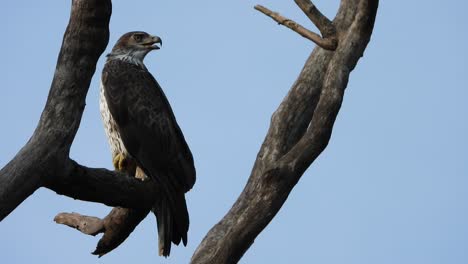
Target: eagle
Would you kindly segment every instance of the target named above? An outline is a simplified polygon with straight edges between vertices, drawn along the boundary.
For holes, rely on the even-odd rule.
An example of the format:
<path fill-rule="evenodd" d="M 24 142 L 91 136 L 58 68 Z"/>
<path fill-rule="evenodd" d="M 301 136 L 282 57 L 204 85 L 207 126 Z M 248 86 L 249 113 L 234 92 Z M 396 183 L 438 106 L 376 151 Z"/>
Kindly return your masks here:
<path fill-rule="evenodd" d="M 151 51 L 161 49 L 157 44 L 162 45 L 161 38 L 141 31 L 133 31 L 121 36 L 109 54 L 102 72 L 100 91 L 100 110 L 111 151 L 114 166 L 117 170 L 127 172 L 139 178 L 153 180 L 161 187 L 162 192 L 152 208 L 157 220 L 159 248 L 159 255 L 170 256 L 171 242 L 177 245 L 182 241 L 186 247 L 189 224 L 189 216 L 185 198 L 185 194 L 193 187 L 196 177 L 196 173 L 192 154 L 175 117 L 167 98 L 157 81 L 148 70 L 143 62 L 146 55 Z"/>

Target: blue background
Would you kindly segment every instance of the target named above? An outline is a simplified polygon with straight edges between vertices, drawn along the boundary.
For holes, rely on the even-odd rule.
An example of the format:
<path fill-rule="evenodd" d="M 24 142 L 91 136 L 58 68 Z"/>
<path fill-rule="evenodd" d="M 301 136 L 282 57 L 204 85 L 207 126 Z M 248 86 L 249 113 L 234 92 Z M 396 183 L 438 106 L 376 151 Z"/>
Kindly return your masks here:
<path fill-rule="evenodd" d="M 242 258 L 241 263 L 441 263 L 468 263 L 468 126 L 467 122 L 468 26 L 467 1 L 396 1 L 381 1 L 372 39 L 363 57 L 352 74 L 329 146 L 304 175 L 279 213 Z M 142 30 L 161 36 L 164 48 L 147 56 L 146 64 L 165 90 L 195 157 L 198 177 L 195 187 L 187 196 L 191 217 L 191 225 L 188 248 L 174 247 L 170 259 L 157 257 L 157 237 L 154 216 L 149 216 L 119 248 L 99 260 L 90 254 L 98 239 L 53 222 L 54 215 L 62 211 L 104 216 L 110 209 L 102 205 L 78 201 L 58 195 L 47 189 L 39 189 L 0 224 L 1 263 L 186 263 L 205 234 L 229 209 L 245 185 L 255 157 L 269 125 L 269 118 L 293 83 L 314 45 L 288 29 L 282 27 L 252 8 L 256 3 L 262 4 L 316 31 L 293 1 L 184 1 L 114 1 L 108 52 L 119 36 L 128 31 Z M 63 34 L 69 18 L 70 1 L 18 1 L 4 1 L 0 13 L 0 79 L 2 83 L 0 101 L 0 167 L 4 166 L 28 140 L 35 127 L 46 100 Z M 105 58 L 101 58 L 87 97 L 87 104 L 80 128 L 72 147 L 71 157 L 86 166 L 113 168 L 98 109 L 98 82 Z M 319 8 L 331 18 L 336 12 L 340 1 L 317 1 Z"/>

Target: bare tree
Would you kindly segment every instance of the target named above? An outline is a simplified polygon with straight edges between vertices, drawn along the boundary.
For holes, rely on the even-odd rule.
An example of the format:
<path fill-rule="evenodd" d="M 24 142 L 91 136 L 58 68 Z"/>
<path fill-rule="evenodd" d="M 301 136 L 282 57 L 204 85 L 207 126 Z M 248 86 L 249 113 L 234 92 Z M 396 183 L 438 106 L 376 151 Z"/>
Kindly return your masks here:
<path fill-rule="evenodd" d="M 319 30 L 320 35 L 311 31 L 291 20 L 262 6 L 254 8 L 317 44 L 292 87 L 272 117 L 269 130 L 258 154 L 249 179 L 242 193 L 225 217 L 210 230 L 193 255 L 191 263 L 236 263 L 245 253 L 259 233 L 266 227 L 283 205 L 291 191 L 305 171 L 327 146 L 337 114 L 340 108 L 350 73 L 362 55 L 371 37 L 379 0 L 342 0 L 336 16 L 332 21 L 323 15 L 310 0 L 294 0 Z M 69 158 L 70 148 L 79 127 L 85 104 L 85 98 L 98 60 L 108 43 L 111 11 L 111 0 L 73 0 L 70 20 L 65 33 L 49 95 L 38 125 L 30 140 L 0 172 L 0 220 L 2 220 L 37 189 L 41 187 L 49 188 L 57 193 L 77 199 L 102 203 L 116 208 L 104 219 L 76 214 L 58 214 L 57 221 L 77 228 L 84 233 L 94 235 L 104 231 L 106 240 L 102 252 L 106 253 L 120 244 L 132 231 L 139 221 L 132 221 L 132 212 L 144 212 L 159 197 L 158 186 L 151 181 L 141 181 L 127 174 L 101 169 L 89 168 L 79 164 Z"/>

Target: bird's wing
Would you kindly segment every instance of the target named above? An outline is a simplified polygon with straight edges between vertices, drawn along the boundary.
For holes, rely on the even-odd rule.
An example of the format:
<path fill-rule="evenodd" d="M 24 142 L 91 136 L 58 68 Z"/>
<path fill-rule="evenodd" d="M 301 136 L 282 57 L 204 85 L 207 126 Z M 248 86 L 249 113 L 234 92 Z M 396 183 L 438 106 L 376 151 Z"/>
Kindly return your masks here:
<path fill-rule="evenodd" d="M 104 86 L 106 100 L 112 116 L 117 123 L 120 135 L 125 146 L 130 155 L 135 158 L 148 176 L 156 179 L 164 185 L 169 184 L 168 188 L 186 192 L 191 189 L 194 184 L 196 176 L 192 154 L 177 123 L 172 110 L 166 97 L 158 83 L 148 71 L 132 64 L 116 60 L 107 62 L 103 71 L 102 81 Z"/>

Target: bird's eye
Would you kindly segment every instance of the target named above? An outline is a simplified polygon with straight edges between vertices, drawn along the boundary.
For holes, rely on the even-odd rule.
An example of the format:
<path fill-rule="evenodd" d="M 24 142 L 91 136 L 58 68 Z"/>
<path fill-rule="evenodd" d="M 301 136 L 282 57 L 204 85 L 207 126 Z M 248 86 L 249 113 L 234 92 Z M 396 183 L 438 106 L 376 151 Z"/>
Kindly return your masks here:
<path fill-rule="evenodd" d="M 138 42 L 140 42 L 142 40 L 143 36 L 140 34 L 137 34 L 133 35 L 134 40 Z"/>

